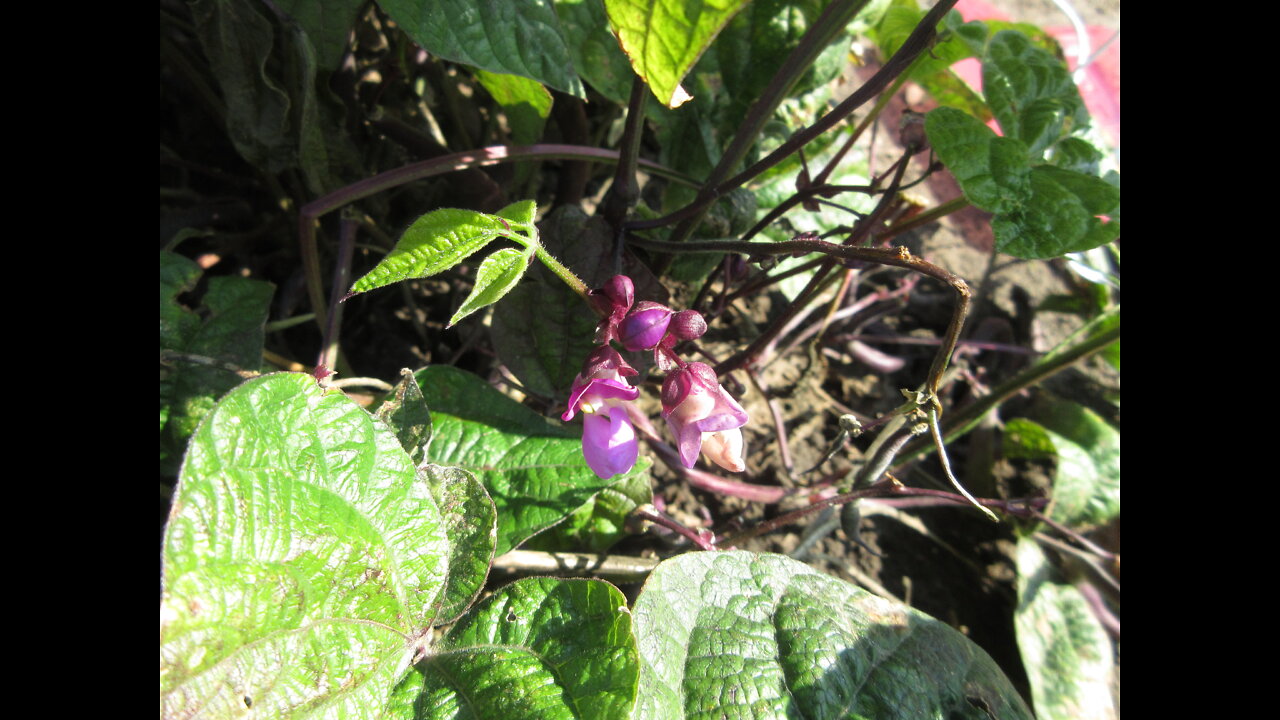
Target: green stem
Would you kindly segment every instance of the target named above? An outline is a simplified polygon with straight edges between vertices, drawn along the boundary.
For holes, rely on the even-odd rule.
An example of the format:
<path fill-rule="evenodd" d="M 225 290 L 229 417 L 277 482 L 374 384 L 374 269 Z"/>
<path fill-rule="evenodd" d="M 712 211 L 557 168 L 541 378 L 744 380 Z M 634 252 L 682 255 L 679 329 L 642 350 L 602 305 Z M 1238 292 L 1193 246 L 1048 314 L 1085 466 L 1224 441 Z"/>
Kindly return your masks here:
<path fill-rule="evenodd" d="M 588 301 L 588 295 L 589 289 L 583 281 L 546 251 L 544 247 L 535 240 L 535 255 L 547 268 L 562 280 L 585 301 Z"/>
<path fill-rule="evenodd" d="M 1058 355 L 1042 358 L 1039 362 L 992 389 L 988 394 L 975 402 L 949 415 L 943 433 L 943 442 L 953 442 L 974 428 L 988 412 L 1023 390 L 1036 384 L 1079 361 L 1103 349 L 1120 338 L 1120 327 L 1117 325 Z M 899 455 L 896 467 L 931 449 L 931 444 L 917 441 L 912 443 Z"/>

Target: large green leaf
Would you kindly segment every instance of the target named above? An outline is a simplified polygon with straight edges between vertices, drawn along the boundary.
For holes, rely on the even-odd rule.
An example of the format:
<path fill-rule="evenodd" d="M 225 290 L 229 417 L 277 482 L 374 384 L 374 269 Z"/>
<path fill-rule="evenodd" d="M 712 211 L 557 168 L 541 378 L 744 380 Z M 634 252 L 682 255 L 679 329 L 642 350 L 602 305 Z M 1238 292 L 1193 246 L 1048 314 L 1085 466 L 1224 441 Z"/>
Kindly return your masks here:
<path fill-rule="evenodd" d="M 1052 580 L 1053 570 L 1034 539 L 1024 537 L 1018 541 L 1017 554 L 1019 603 L 1015 618 L 1017 638 L 1037 714 L 1041 720 L 1114 720 L 1118 715 L 1110 689 L 1115 664 L 1110 640 L 1081 593 L 1071 585 L 1057 583 Z"/>
<path fill-rule="evenodd" d="M 642 665 L 636 717 L 651 720 L 734 717 L 753 718 L 875 718 L 879 720 L 1031 718 L 1030 712 L 989 655 L 958 632 L 918 611 L 877 597 L 784 556 L 738 552 L 688 553 L 659 564 L 648 580 L 633 610 Z"/>
<path fill-rule="evenodd" d="M 436 502 L 392 432 L 341 393 L 323 391 L 308 374 L 278 373 L 250 380 L 227 395 L 198 428 L 184 464 L 164 538 L 161 614 L 161 716 L 239 717 L 249 710 L 260 717 L 375 717 L 407 668 L 424 629 L 430 624 L 445 588 L 449 544 Z"/>
<path fill-rule="evenodd" d="M 1030 171 L 1026 146 L 1016 139 L 999 137 L 981 122 L 970 115 L 954 108 L 939 107 L 926 116 L 926 130 L 934 150 L 959 183 L 969 201 L 979 208 L 997 213 L 1010 213 L 1024 207 L 1031 198 Z"/>
<path fill-rule="evenodd" d="M 350 292 L 360 293 L 405 280 L 430 276 L 451 268 L 499 237 L 514 237 L 510 225 L 498 216 L 468 210 L 446 208 L 433 211 L 416 219 L 399 239 L 394 249 L 368 273 L 354 283 Z"/>
<path fill-rule="evenodd" d="M 583 78 L 598 92 L 615 102 L 624 104 L 628 102 L 632 81 L 635 76 L 610 27 L 604 5 L 598 0 L 557 0 L 555 7 L 563 28 L 575 66 Z"/>
<path fill-rule="evenodd" d="M 727 22 L 746 4 L 746 0 L 604 0 L 610 23 L 635 72 L 646 81 L 657 98 L 667 107 L 677 107 L 692 97 L 679 85 Z"/>
<path fill-rule="evenodd" d="M 274 289 L 270 283 L 239 277 L 211 278 L 198 313 L 183 307 L 176 301 L 179 295 L 194 288 L 201 272 L 196 263 L 179 255 L 163 252 L 160 256 L 160 348 L 208 357 L 249 370 L 258 370 L 261 364 L 265 323 Z M 162 375 L 160 385 L 160 404 L 164 421 L 161 426 L 160 449 L 162 474 L 176 474 L 179 457 L 199 422 L 221 396 L 242 381 L 237 374 L 225 368 L 178 361 Z"/>
<path fill-rule="evenodd" d="M 391 711 L 394 716 L 423 719 L 584 720 L 612 720 L 629 717 L 635 698 L 638 670 L 638 661 L 626 599 L 615 587 L 603 581 L 526 578 L 501 588 L 461 618 L 438 643 L 433 654 L 416 667 L 399 686 Z"/>
<path fill-rule="evenodd" d="M 416 376 L 433 414 L 433 437 L 426 456 L 431 462 L 470 470 L 484 485 L 498 509 L 498 537 L 496 554 L 501 555 L 533 535 L 557 523 L 620 478 L 601 480 L 586 464 L 582 454 L 580 427 L 555 425 L 533 411 L 509 399 L 476 376 L 448 366 L 432 366 L 419 371 Z M 627 476 L 644 472 L 639 465 Z"/>
<path fill-rule="evenodd" d="M 413 40 L 434 55 L 497 73 L 519 75 L 579 97 L 584 96 L 583 86 L 576 72 L 552 2 L 548 0 L 488 0 L 478 3 L 471 0 L 380 0 L 379 4 Z"/>

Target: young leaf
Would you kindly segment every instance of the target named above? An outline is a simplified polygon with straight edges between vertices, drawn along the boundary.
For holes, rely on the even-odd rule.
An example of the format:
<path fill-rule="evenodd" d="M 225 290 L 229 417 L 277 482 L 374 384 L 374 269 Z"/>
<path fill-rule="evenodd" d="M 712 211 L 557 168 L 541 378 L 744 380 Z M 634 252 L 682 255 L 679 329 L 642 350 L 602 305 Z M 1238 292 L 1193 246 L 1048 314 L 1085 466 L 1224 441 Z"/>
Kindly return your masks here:
<path fill-rule="evenodd" d="M 161 608 L 161 716 L 231 717 L 250 711 L 262 717 L 285 717 L 304 708 L 325 707 L 329 715 L 374 718 L 412 659 L 416 635 L 430 623 L 446 583 L 448 544 L 438 506 L 391 431 L 341 393 L 325 393 L 308 374 L 278 373 L 250 380 L 228 394 L 203 422 L 191 442 L 165 532 Z"/>
<path fill-rule="evenodd" d="M 1006 136 L 1018 138 L 1027 145 L 1033 158 L 1042 158 L 1045 150 L 1064 135 L 1084 130 L 1090 120 L 1084 104 L 1064 64 L 1048 52 L 1036 46 L 1022 33 L 1006 30 L 995 34 L 988 45 L 983 64 L 983 91 L 989 105 Z"/>
<path fill-rule="evenodd" d="M 1118 717 L 1110 689 L 1111 677 L 1115 666 L 1110 639 L 1079 591 L 1070 585 L 1056 583 L 1051 580 L 1052 568 L 1033 538 L 1021 538 L 1017 547 L 1018 587 L 1018 609 L 1014 618 L 1019 648 L 1028 677 L 1034 705 L 1041 720 L 1113 720 Z"/>
<path fill-rule="evenodd" d="M 505 296 L 514 288 L 526 271 L 532 258 L 531 251 L 512 248 L 505 248 L 495 252 L 483 261 L 477 272 L 475 283 L 471 292 L 449 322 L 447 327 L 451 327 L 473 312 L 496 302 Z"/>
<path fill-rule="evenodd" d="M 455 266 L 499 236 L 511 236 L 511 230 L 497 217 L 474 211 L 458 209 L 438 209 L 416 219 L 399 239 L 394 249 L 370 272 L 355 282 L 351 289 L 351 293 L 361 293 L 408 279 L 428 277 Z"/>
<path fill-rule="evenodd" d="M 648 457 L 640 456 L 634 472 L 623 477 L 614 484 L 601 490 L 595 497 L 569 515 L 565 521 L 528 540 L 524 549 L 556 551 L 570 548 L 587 552 L 604 552 L 628 534 L 625 528 L 626 520 L 636 508 L 654 502 L 649 476 L 645 472 L 653 463 Z"/>
<path fill-rule="evenodd" d="M 533 535 L 557 523 L 591 499 L 598 492 L 618 480 L 601 480 L 586 464 L 582 454 L 580 427 L 557 425 L 501 394 L 475 375 L 447 366 L 432 366 L 419 371 L 416 376 L 433 414 L 433 438 L 427 454 L 430 462 L 468 469 L 483 483 L 498 509 L 498 541 L 495 553 L 500 556 Z M 627 475 L 644 473 L 639 466 Z"/>
<path fill-rule="evenodd" d="M 522 200 L 511 204 L 498 211 L 495 216 L 504 218 L 514 223 L 532 227 L 534 223 L 536 212 L 536 202 L 533 200 Z"/>
<path fill-rule="evenodd" d="M 659 564 L 646 583 L 633 611 L 642 665 L 635 717 L 667 720 L 700 717 L 864 717 L 884 720 L 930 718 L 1031 719 L 1031 713 L 992 659 L 979 647 L 948 626 L 906 606 L 884 600 L 784 556 L 732 551 L 684 554 Z"/>
<path fill-rule="evenodd" d="M 568 580 L 552 578 L 524 578 L 502 588 L 467 613 L 436 645 L 437 652 L 413 669 L 397 689 L 391 717 L 444 718 L 501 718 L 505 720 L 608 720 L 630 717 L 638 675 L 638 660 L 626 599 L 614 586 L 600 580 Z"/>
<path fill-rule="evenodd" d="M 480 4 L 468 0 L 382 0 L 378 3 L 413 40 L 434 55 L 489 71 L 526 77 L 578 97 L 586 97 L 581 81 L 576 73 L 552 3 L 545 0 L 489 0 Z"/>
<path fill-rule="evenodd" d="M 690 2 L 652 2 L 648 0 L 604 0 L 611 26 L 637 74 L 646 81 L 657 98 L 668 108 L 678 107 L 692 97 L 679 85 L 719 32 L 745 4 L 747 0 L 694 0 Z"/>

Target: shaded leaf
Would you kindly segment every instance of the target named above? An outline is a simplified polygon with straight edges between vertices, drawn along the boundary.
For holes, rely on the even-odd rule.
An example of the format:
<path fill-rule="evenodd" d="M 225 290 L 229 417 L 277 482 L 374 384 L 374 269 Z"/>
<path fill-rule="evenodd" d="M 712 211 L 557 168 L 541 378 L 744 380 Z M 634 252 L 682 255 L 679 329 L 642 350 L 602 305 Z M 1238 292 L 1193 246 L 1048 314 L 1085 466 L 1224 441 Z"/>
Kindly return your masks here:
<path fill-rule="evenodd" d="M 391 431 L 341 393 L 325 393 L 308 374 L 278 373 L 250 380 L 227 395 L 199 427 L 188 452 L 165 533 L 161 609 L 161 716 L 239 717 L 248 708 L 262 717 L 285 717 L 302 710 L 355 718 L 375 716 L 411 661 L 416 635 L 429 623 L 445 586 L 448 543 L 438 507 Z"/>
<path fill-rule="evenodd" d="M 574 64 L 583 79 L 598 92 L 616 103 L 626 104 L 629 99 L 631 85 L 635 75 L 626 56 L 622 51 L 611 29 L 603 3 L 598 0 L 556 0 L 555 5 Z"/>
<path fill-rule="evenodd" d="M 557 523 L 591 499 L 598 492 L 618 479 L 602 480 L 586 465 L 582 453 L 580 428 L 557 425 L 501 394 L 473 375 L 449 366 L 432 366 L 417 372 L 417 378 L 433 414 L 433 438 L 426 455 L 432 463 L 468 469 L 483 483 L 498 509 L 498 541 L 495 553 L 501 555 L 533 535 Z M 643 473 L 635 469 L 627 475 Z"/>
<path fill-rule="evenodd" d="M 582 84 L 576 73 L 552 3 L 548 0 L 490 0 L 480 3 L 463 0 L 381 0 L 379 4 L 413 40 L 434 55 L 495 73 L 510 74 L 528 78 L 578 97 L 585 96 Z"/>
<path fill-rule="evenodd" d="M 618 590 L 604 581 L 526 578 L 503 587 L 467 613 L 437 644 L 437 652 L 413 669 L 397 689 L 393 716 L 425 718 L 610 720 L 629 717 L 634 698 L 639 667 L 626 599 Z"/>
<path fill-rule="evenodd" d="M 636 716 L 650 719 L 732 717 L 774 718 L 788 717 L 949 718 L 1031 718 L 1030 712 L 991 658 L 956 630 L 913 609 L 877 597 L 784 556 L 735 551 L 690 553 L 662 562 L 649 577 L 633 610 L 642 667 Z"/>
<path fill-rule="evenodd" d="M 429 409 L 413 374 L 409 369 L 401 369 L 401 379 L 376 410 L 375 417 L 389 427 L 394 432 L 404 451 L 409 455 L 415 466 L 422 463 L 425 447 L 430 440 L 431 430 L 431 421 Z"/>
<path fill-rule="evenodd" d="M 527 270 L 532 259 L 532 251 L 512 248 L 504 248 L 493 253 L 481 263 L 476 275 L 475 283 L 469 295 L 450 320 L 447 327 L 451 327 L 470 314 L 500 300 L 512 290 Z"/>
<path fill-rule="evenodd" d="M 289 95 L 278 81 L 266 75 L 266 66 L 275 44 L 275 31 L 268 17 L 263 14 L 260 4 L 241 0 L 192 0 L 191 9 L 195 28 L 225 100 L 227 131 L 238 153 L 251 164 L 273 174 L 289 169 L 296 162 L 297 146 L 291 139 Z"/>
<path fill-rule="evenodd" d="M 985 121 L 991 117 L 991 113 L 982 97 L 949 68 L 964 58 L 980 56 L 985 45 L 987 30 L 981 22 L 964 23 L 958 12 L 950 11 L 938 25 L 940 42 L 936 42 L 927 53 L 921 55 L 910 67 L 908 77 L 926 90 L 940 105 L 958 108 Z M 888 9 L 872 35 L 884 58 L 891 57 L 899 49 L 925 16 L 925 12 L 913 2 L 895 3 Z"/>
<path fill-rule="evenodd" d="M 419 468 L 419 477 L 426 481 L 440 509 L 446 535 L 450 540 L 448 568 L 449 575 L 434 622 L 438 625 L 454 620 L 475 600 L 484 586 L 494 555 L 497 524 L 497 509 L 481 483 L 469 472 L 459 468 L 439 466 L 427 463 Z"/>
<path fill-rule="evenodd" d="M 662 104 L 671 108 L 679 106 L 692 97 L 679 85 L 727 22 L 746 4 L 746 0 L 696 0 L 689 2 L 670 0 L 605 0 L 604 4 L 612 27 L 636 74 L 643 78 Z"/>
<path fill-rule="evenodd" d="M 1037 715 L 1042 720 L 1114 720 L 1118 715 L 1110 689 L 1114 663 L 1110 639 L 1079 591 L 1073 586 L 1052 582 L 1052 569 L 1034 539 L 1021 538 L 1017 547 L 1018 585 L 1018 608 L 1014 618 L 1019 648 L 1027 674 Z"/>
<path fill-rule="evenodd" d="M 1054 402 L 1042 407 L 1036 414 L 1041 423 L 1023 418 L 1016 418 L 1006 423 L 1004 445 L 1005 457 L 1056 458 L 1057 464 L 1053 487 L 1053 503 L 1047 514 L 1053 519 L 1072 526 L 1100 525 L 1107 522 L 1120 514 L 1120 434 L 1091 411 L 1075 403 Z"/>
<path fill-rule="evenodd" d="M 261 368 L 265 325 L 274 288 L 270 283 L 241 277 L 211 278 L 198 313 L 183 307 L 176 301 L 178 295 L 193 288 L 201 273 L 200 268 L 187 258 L 170 253 L 160 253 L 160 348 L 207 357 L 252 371 Z M 176 474 L 178 460 L 201 419 L 210 411 L 218 398 L 242 381 L 239 375 L 222 367 L 179 362 L 162 374 L 160 386 L 160 405 L 165 420 L 161 427 L 160 448 L 162 474 Z"/>
<path fill-rule="evenodd" d="M 565 521 L 539 535 L 532 537 L 523 547 L 527 549 L 541 549 L 551 551 L 571 549 L 587 552 L 604 552 L 628 534 L 625 528 L 626 520 L 636 508 L 653 502 L 651 482 L 647 472 L 652 463 L 648 457 L 640 456 L 637 461 L 634 472 L 625 476 L 614 484 L 601 490 L 595 497 L 569 515 Z"/>
<path fill-rule="evenodd" d="M 359 9 L 364 5 L 364 0 L 328 0 L 322 3 L 309 0 L 277 0 L 276 5 L 279 9 L 291 15 L 305 31 L 314 47 L 318 66 L 323 70 L 332 71 L 338 68 Z"/>
<path fill-rule="evenodd" d="M 478 81 L 502 108 L 507 117 L 513 142 L 518 145 L 534 144 L 540 138 L 553 104 L 552 96 L 539 82 L 520 76 L 477 70 L 476 75 Z"/>

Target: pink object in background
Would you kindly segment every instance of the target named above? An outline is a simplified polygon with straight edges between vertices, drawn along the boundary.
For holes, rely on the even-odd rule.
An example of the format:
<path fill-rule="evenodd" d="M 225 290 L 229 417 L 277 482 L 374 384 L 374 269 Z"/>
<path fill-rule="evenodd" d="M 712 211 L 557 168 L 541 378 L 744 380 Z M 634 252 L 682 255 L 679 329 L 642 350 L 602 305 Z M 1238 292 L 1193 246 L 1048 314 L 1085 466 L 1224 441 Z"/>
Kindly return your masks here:
<path fill-rule="evenodd" d="M 1117 151 L 1120 146 L 1120 41 L 1116 37 L 1094 60 L 1086 69 L 1083 77 L 1076 83 L 1096 126 Z M 965 20 L 1011 20 L 1009 16 L 981 0 L 959 0 L 955 8 Z M 1076 31 L 1070 26 L 1051 26 L 1043 29 L 1061 44 L 1070 69 L 1073 73 L 1082 59 L 1078 56 Z M 952 68 L 971 87 L 982 89 L 981 68 L 978 60 L 971 58 L 956 63 Z M 1114 35 L 1114 31 L 1098 26 L 1088 26 L 1086 30 L 1091 46 L 1090 52 L 1096 52 Z M 998 126 L 992 120 L 991 127 L 998 132 Z"/>

